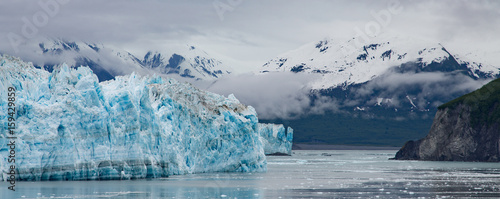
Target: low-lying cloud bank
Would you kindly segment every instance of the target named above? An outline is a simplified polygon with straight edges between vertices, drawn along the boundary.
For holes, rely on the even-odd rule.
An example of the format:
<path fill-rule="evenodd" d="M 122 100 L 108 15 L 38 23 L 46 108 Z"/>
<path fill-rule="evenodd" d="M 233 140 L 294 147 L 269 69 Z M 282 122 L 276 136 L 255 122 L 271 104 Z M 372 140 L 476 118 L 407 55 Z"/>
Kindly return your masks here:
<path fill-rule="evenodd" d="M 368 82 L 359 88 L 354 90 L 354 100 L 366 99 L 368 97 L 372 98 L 368 101 L 359 101 L 356 105 L 367 106 L 377 104 L 376 100 L 381 98 L 386 99 L 391 99 L 391 106 L 397 108 L 401 108 L 405 103 L 415 105 L 417 109 L 422 110 L 436 107 L 448 101 L 479 88 L 492 79 L 484 79 L 476 80 L 470 77 L 460 73 L 427 72 L 419 73 L 401 73 L 389 72 Z"/>
<path fill-rule="evenodd" d="M 220 79 L 214 82 L 193 82 L 198 88 L 225 95 L 234 94 L 242 103 L 253 106 L 261 119 L 295 119 L 313 114 L 320 115 L 330 111 L 335 112 L 343 110 L 350 110 L 354 107 L 368 107 L 380 105 L 380 99 L 384 99 L 382 106 L 399 109 L 429 110 L 436 107 L 449 100 L 479 88 L 491 80 L 477 80 L 462 74 L 437 72 L 415 73 L 400 73 L 390 71 L 365 83 L 349 88 L 348 95 L 342 96 L 325 96 L 311 90 L 310 84 L 319 79 L 321 75 L 284 72 L 257 74 L 251 74 L 231 75 Z"/>
<path fill-rule="evenodd" d="M 243 103 L 254 107 L 257 111 L 260 119 L 273 119 L 277 118 L 286 119 L 294 119 L 305 115 L 316 114 L 321 114 L 327 111 L 334 111 L 338 109 L 338 105 L 335 99 L 317 95 L 315 100 L 310 97 L 316 95 L 311 93 L 310 82 L 322 77 L 314 74 L 300 74 L 285 72 L 277 73 L 255 74 L 249 74 L 234 75 L 222 78 L 214 82 L 194 82 L 198 87 L 204 89 L 227 96 L 232 93 Z"/>

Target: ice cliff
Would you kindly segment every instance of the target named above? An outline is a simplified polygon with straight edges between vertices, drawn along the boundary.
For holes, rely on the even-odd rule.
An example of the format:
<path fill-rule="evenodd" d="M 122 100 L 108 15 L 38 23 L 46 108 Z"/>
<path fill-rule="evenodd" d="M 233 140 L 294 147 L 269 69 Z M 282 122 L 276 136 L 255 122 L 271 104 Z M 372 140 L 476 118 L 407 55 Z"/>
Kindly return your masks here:
<path fill-rule="evenodd" d="M 0 58 L 0 121 L 2 133 L 0 137 L 0 180 L 6 180 L 11 163 L 6 160 L 9 154 L 9 143 L 7 121 L 8 104 L 7 91 L 10 86 L 16 89 L 15 140 L 15 152 L 16 180 L 100 180 L 150 178 L 165 177 L 169 175 L 210 172 L 250 172 L 266 170 L 266 160 L 259 132 L 258 120 L 254 108 L 241 104 L 232 94 L 227 98 L 213 93 L 202 91 L 187 84 L 159 77 L 122 76 L 110 81 L 99 83 L 97 78 L 88 67 L 72 69 L 64 65 L 51 73 L 34 68 L 31 64 L 3 54 Z M 276 139 L 282 139 L 280 131 Z"/>
<path fill-rule="evenodd" d="M 264 151 L 266 155 L 291 155 L 292 144 L 293 134 L 293 129 L 289 127 L 285 129 L 284 125 L 272 124 L 266 124 L 258 123 L 261 142 L 262 142 L 264 146 Z"/>

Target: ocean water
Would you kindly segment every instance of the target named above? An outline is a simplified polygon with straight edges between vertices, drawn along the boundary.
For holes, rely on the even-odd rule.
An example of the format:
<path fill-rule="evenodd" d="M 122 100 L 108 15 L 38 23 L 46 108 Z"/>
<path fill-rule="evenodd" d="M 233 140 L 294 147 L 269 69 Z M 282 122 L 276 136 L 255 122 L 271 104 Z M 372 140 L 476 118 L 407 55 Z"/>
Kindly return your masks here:
<path fill-rule="evenodd" d="M 213 173 L 172 176 L 168 178 L 149 180 L 117 181 L 26 182 L 16 182 L 16 193 L 7 189 L 8 182 L 2 182 L 0 193 L 1 198 L 150 198 L 416 198 L 420 197 L 429 198 L 445 198 L 500 197 L 500 163 L 452 162 L 400 161 L 389 160 L 397 151 L 377 150 L 344 150 L 310 151 L 294 151 L 293 156 L 268 156 L 268 173 Z"/>

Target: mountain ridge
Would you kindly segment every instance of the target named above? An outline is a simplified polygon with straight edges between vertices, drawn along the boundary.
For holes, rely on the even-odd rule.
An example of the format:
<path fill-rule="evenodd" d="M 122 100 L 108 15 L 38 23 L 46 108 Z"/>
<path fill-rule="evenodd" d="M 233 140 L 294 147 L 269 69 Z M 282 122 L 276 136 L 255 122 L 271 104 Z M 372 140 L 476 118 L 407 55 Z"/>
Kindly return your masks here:
<path fill-rule="evenodd" d="M 149 51 L 143 56 L 137 56 L 125 50 L 108 46 L 104 44 L 62 39 L 58 38 L 46 38 L 35 40 L 30 44 L 22 45 L 23 53 L 18 56 L 28 61 L 32 61 L 36 67 L 51 71 L 60 64 L 65 63 L 72 67 L 89 66 L 96 74 L 100 81 L 112 79 L 116 76 L 130 74 L 133 72 L 140 74 L 146 75 L 155 73 L 172 77 L 200 80 L 212 80 L 225 75 L 231 74 L 233 69 L 214 58 L 204 51 L 190 45 L 174 46 L 171 49 L 159 51 Z"/>
<path fill-rule="evenodd" d="M 369 81 L 374 77 L 379 76 L 391 68 L 403 65 L 409 63 L 420 63 L 423 69 L 434 63 L 439 63 L 447 59 L 455 60 L 458 65 L 466 66 L 470 75 L 479 78 L 492 78 L 497 76 L 500 72 L 499 67 L 494 67 L 488 64 L 483 64 L 469 61 L 465 58 L 455 59 L 461 55 L 450 53 L 444 46 L 439 43 L 418 40 L 408 37 L 381 37 L 374 38 L 368 43 L 363 43 L 359 42 L 354 38 L 344 42 L 338 42 L 332 38 L 327 38 L 318 42 L 313 42 L 283 54 L 269 61 L 259 68 L 258 72 L 264 73 L 275 71 L 288 71 L 297 73 L 301 72 L 321 74 L 322 79 L 313 84 L 313 89 L 320 90 L 338 86 L 343 84 L 347 85 L 363 83 Z"/>
<path fill-rule="evenodd" d="M 263 74 L 285 72 L 300 74 L 318 74 L 318 79 L 310 83 L 312 99 L 327 97 L 336 102 L 336 107 L 322 115 L 305 116 L 297 119 L 271 120 L 265 122 L 282 122 L 293 127 L 295 131 L 295 142 L 301 143 L 344 144 L 392 146 L 401 146 L 407 140 L 424 136 L 429 130 L 434 115 L 440 105 L 478 88 L 494 78 L 500 77 L 500 68 L 488 63 L 476 62 L 467 57 L 454 53 L 438 42 L 429 42 L 407 37 L 388 37 L 382 36 L 365 43 L 351 39 L 345 42 L 339 42 L 330 38 L 310 43 L 281 55 L 264 64 L 257 72 Z"/>

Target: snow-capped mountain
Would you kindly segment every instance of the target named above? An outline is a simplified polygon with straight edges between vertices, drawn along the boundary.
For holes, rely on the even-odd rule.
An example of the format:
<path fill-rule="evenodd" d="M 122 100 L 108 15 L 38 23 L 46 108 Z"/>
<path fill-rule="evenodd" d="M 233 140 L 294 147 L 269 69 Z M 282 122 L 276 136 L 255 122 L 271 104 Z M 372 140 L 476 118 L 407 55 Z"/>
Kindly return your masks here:
<path fill-rule="evenodd" d="M 231 74 L 232 69 L 222 64 L 222 62 L 210 57 L 206 52 L 195 47 L 186 45 L 182 46 L 175 46 L 162 52 L 155 52 L 151 51 L 143 55 L 138 56 L 124 50 L 108 46 L 109 45 L 84 42 L 80 41 L 70 41 L 62 39 L 41 39 L 36 42 L 34 41 L 20 47 L 23 53 L 15 54 L 25 60 L 33 62 L 35 66 L 51 71 L 57 66 L 65 63 L 72 67 L 89 66 L 96 74 L 100 81 L 112 79 L 116 76 L 130 74 L 134 72 L 137 74 L 145 75 L 154 73 L 175 78 L 187 78 L 197 80 L 212 80 L 227 74 Z"/>
<path fill-rule="evenodd" d="M 204 51 L 198 49 L 194 46 L 186 46 L 183 48 L 176 48 L 176 53 L 155 52 L 149 51 L 144 57 L 141 63 L 145 67 L 164 74 L 179 74 L 181 77 L 206 79 L 215 79 L 227 74 L 231 74 L 231 69 L 223 65 L 221 61 L 212 58 Z"/>
<path fill-rule="evenodd" d="M 116 76 L 128 74 L 135 72 L 139 74 L 150 74 L 150 72 L 144 69 L 141 65 L 141 61 L 130 53 L 123 50 L 108 47 L 102 44 L 68 41 L 60 39 L 48 39 L 38 42 L 34 42 L 30 45 L 22 46 L 26 49 L 24 54 L 20 55 L 22 58 L 33 62 L 35 66 L 50 71 L 63 63 L 73 67 L 85 66 L 89 66 L 98 77 L 100 81 L 112 79 Z"/>
<path fill-rule="evenodd" d="M 311 110 L 320 108 L 327 111 L 322 115 L 308 115 L 286 121 L 295 131 L 294 138 L 297 142 L 341 144 L 352 143 L 350 144 L 402 145 L 405 141 L 425 136 L 431 125 L 438 106 L 446 102 L 477 89 L 491 80 L 500 77 L 500 64 L 488 62 L 478 53 L 459 53 L 439 43 L 409 37 L 381 35 L 368 41 L 358 38 L 342 41 L 329 38 L 318 42 L 313 42 L 283 54 L 271 60 L 257 70 L 262 75 L 287 72 L 307 76 L 313 75 L 318 76 L 309 82 L 311 105 Z M 267 122 L 276 122 L 276 120 L 268 120 Z M 331 103 L 320 103 L 323 101 Z"/>
<path fill-rule="evenodd" d="M 452 53 L 442 45 L 438 43 L 408 37 L 396 36 L 387 37 L 381 36 L 370 39 L 369 43 L 359 38 L 354 38 L 347 41 L 338 41 L 334 39 L 328 38 L 321 41 L 307 44 L 297 49 L 281 55 L 265 64 L 259 69 L 261 73 L 276 71 L 289 71 L 297 73 L 312 73 L 321 74 L 321 80 L 313 83 L 313 89 L 326 89 L 343 85 L 348 85 L 364 83 L 369 81 L 386 73 L 391 69 L 401 70 L 407 72 L 464 71 L 469 75 L 476 78 L 491 78 L 500 75 L 500 68 L 491 65 L 472 61 L 466 56 L 462 56 Z M 442 66 L 444 62 L 448 66 Z"/>

